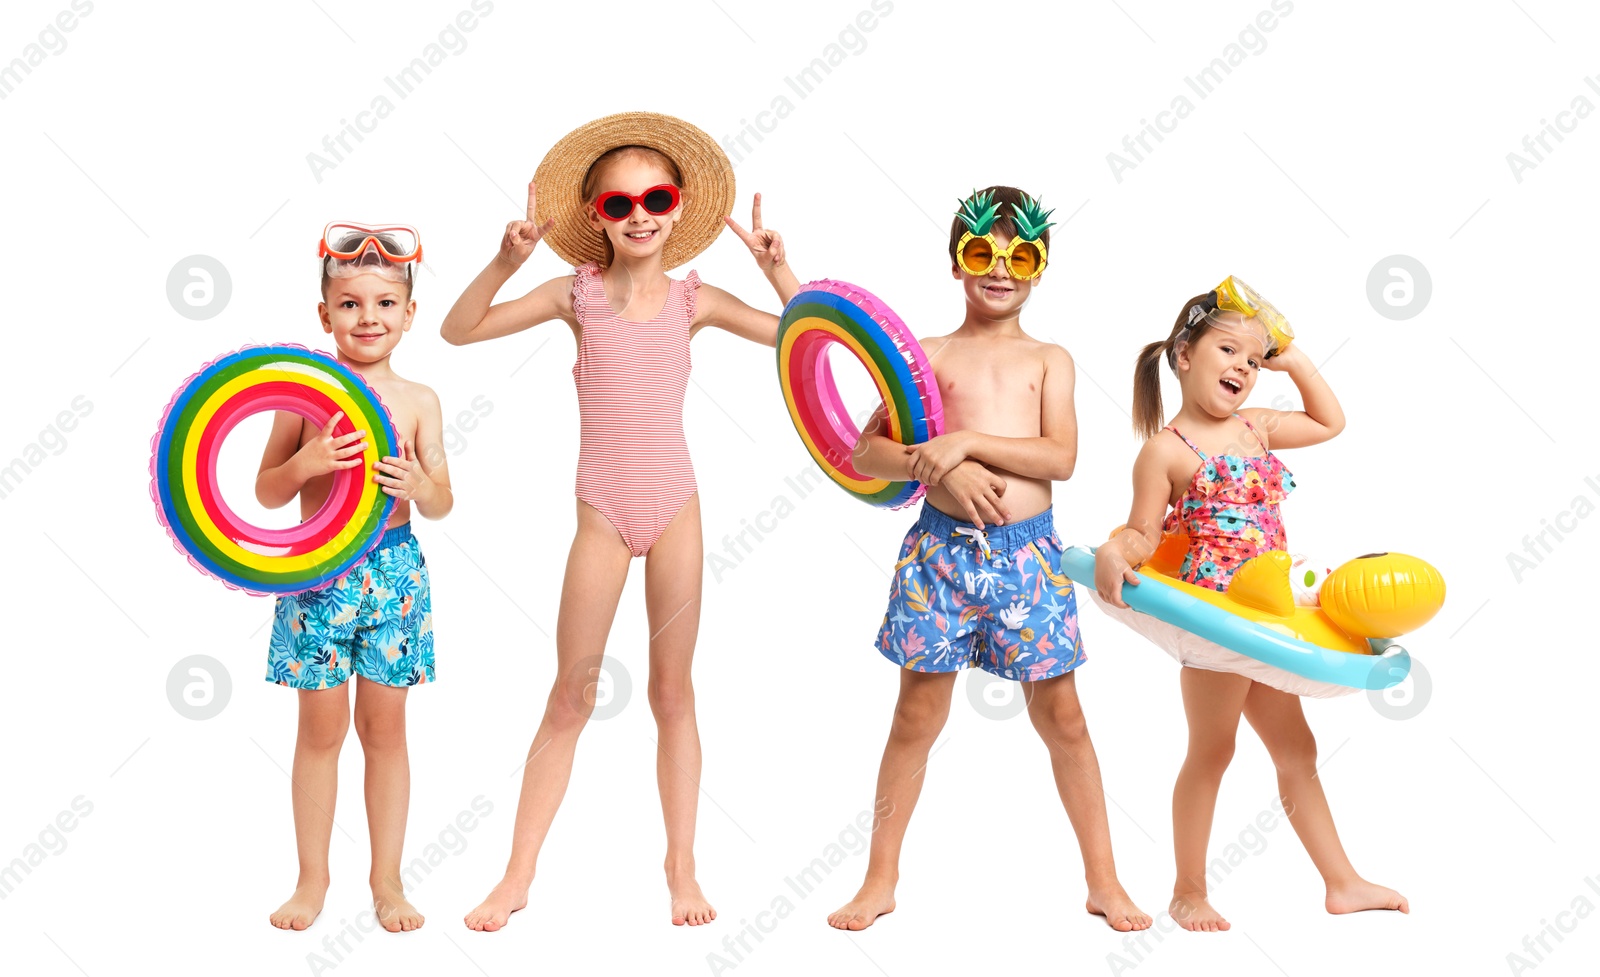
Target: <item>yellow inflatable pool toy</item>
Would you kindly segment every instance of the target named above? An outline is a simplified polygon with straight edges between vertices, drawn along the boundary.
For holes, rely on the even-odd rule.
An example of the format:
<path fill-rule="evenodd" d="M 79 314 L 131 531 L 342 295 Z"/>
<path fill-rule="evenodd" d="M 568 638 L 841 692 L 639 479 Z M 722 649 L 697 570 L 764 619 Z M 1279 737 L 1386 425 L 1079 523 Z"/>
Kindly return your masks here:
<path fill-rule="evenodd" d="M 1341 694 L 1356 689 L 1384 689 L 1400 683 L 1409 671 L 1409 655 L 1392 640 L 1425 624 L 1442 606 L 1446 588 L 1441 573 L 1424 560 L 1397 552 L 1369 554 L 1346 562 L 1327 577 L 1320 590 L 1321 606 L 1297 606 L 1289 578 L 1293 560 L 1287 552 L 1269 551 L 1243 563 L 1236 571 L 1226 593 L 1199 587 L 1178 578 L 1188 543 L 1187 535 L 1173 534 L 1139 570 L 1144 586 L 1123 586 L 1122 599 L 1140 615 L 1097 601 L 1101 608 L 1152 639 L 1187 665 L 1199 638 L 1306 681 L 1274 681 L 1271 672 L 1255 669 L 1251 677 L 1296 694 L 1320 696 Z M 1077 546 L 1064 553 L 1061 572 L 1093 590 L 1093 549 Z M 1171 627 L 1157 630 L 1141 618 L 1147 615 Z M 1216 663 L 1200 661 L 1197 667 L 1212 667 Z M 1250 674 L 1250 668 L 1223 668 Z"/>
<path fill-rule="evenodd" d="M 1373 654 L 1369 639 L 1394 638 L 1419 628 L 1434 616 L 1442 605 L 1446 586 L 1439 571 L 1421 559 L 1400 553 L 1371 554 L 1346 562 L 1330 574 L 1321 587 L 1321 607 L 1296 606 L 1290 583 L 1291 556 L 1284 551 L 1270 551 L 1243 563 L 1233 576 L 1228 592 L 1220 592 L 1187 583 L 1177 577 L 1189 542 L 1187 536 L 1175 535 L 1168 538 L 1143 568 L 1150 576 L 1193 597 L 1284 634 L 1321 647 L 1356 654 Z"/>

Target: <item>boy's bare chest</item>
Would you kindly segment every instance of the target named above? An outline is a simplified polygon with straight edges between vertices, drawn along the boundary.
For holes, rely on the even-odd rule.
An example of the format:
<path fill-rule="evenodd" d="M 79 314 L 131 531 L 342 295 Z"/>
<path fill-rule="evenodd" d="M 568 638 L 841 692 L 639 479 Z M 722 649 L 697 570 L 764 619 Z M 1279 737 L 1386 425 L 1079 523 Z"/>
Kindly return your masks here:
<path fill-rule="evenodd" d="M 369 380 L 368 384 L 376 391 L 388 412 L 397 439 L 395 455 L 401 455 L 403 451 L 401 444 L 407 440 L 415 441 L 418 427 L 418 413 L 413 405 L 408 391 L 404 386 L 391 383 L 377 383 Z M 300 442 L 302 446 L 317 437 L 320 428 L 304 420 L 301 429 Z"/>
<path fill-rule="evenodd" d="M 952 348 L 942 351 L 933 364 L 944 409 L 947 430 L 972 429 L 1003 436 L 1037 436 L 1039 426 L 1043 369 L 1037 362 L 1027 358 L 967 352 Z"/>

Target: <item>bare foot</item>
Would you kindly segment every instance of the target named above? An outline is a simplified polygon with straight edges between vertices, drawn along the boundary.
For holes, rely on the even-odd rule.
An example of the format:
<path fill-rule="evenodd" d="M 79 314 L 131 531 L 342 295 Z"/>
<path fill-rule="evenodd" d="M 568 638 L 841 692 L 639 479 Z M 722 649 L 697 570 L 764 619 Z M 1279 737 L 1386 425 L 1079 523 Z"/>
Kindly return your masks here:
<path fill-rule="evenodd" d="M 312 884 L 300 884 L 289 899 L 276 911 L 270 915 L 270 921 L 273 926 L 282 929 L 305 930 L 321 912 L 328 886 L 327 882 Z"/>
<path fill-rule="evenodd" d="M 832 927 L 845 930 L 860 931 L 870 926 L 881 916 L 894 911 L 896 904 L 893 895 L 893 885 L 876 883 L 869 880 L 865 882 L 854 898 L 844 906 L 829 915 L 827 922 Z"/>
<path fill-rule="evenodd" d="M 1183 929 L 1194 932 L 1212 932 L 1225 931 L 1231 928 L 1231 924 L 1214 908 L 1208 902 L 1205 893 L 1196 891 L 1185 893 L 1175 894 L 1169 906 L 1169 914 Z"/>
<path fill-rule="evenodd" d="M 511 914 L 525 907 L 530 882 L 525 883 L 505 877 L 482 903 L 463 918 L 469 930 L 493 932 L 505 926 Z"/>
<path fill-rule="evenodd" d="M 1110 885 L 1090 890 L 1086 906 L 1088 912 L 1105 918 L 1109 926 L 1120 932 L 1143 930 L 1152 926 L 1152 918 L 1137 907 L 1119 883 L 1114 882 Z"/>
<path fill-rule="evenodd" d="M 1341 914 L 1370 910 L 1397 910 L 1402 913 L 1409 913 L 1409 903 L 1406 898 L 1394 890 L 1358 878 L 1352 881 L 1328 886 L 1325 904 L 1328 913 Z"/>
<path fill-rule="evenodd" d="M 695 926 L 709 923 L 716 918 L 716 912 L 704 895 L 698 883 L 691 873 L 676 875 L 669 874 L 669 890 L 671 894 L 671 920 L 673 925 L 686 925 Z"/>
<path fill-rule="evenodd" d="M 405 897 L 400 886 L 394 883 L 383 882 L 374 884 L 372 888 L 375 912 L 382 927 L 389 932 L 413 931 L 423 926 L 424 918 Z"/>

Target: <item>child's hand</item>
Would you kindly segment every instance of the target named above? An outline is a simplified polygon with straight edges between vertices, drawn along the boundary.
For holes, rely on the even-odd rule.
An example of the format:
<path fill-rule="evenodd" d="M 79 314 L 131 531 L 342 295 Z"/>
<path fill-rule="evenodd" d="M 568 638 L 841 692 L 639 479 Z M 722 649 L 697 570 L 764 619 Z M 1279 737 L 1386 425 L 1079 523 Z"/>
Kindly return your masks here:
<path fill-rule="evenodd" d="M 1124 583 L 1135 586 L 1141 583 L 1140 575 L 1130 566 L 1120 549 L 1114 542 L 1109 541 L 1096 551 L 1095 572 L 1095 591 L 1102 599 L 1116 607 L 1129 608 L 1120 595 Z"/>
<path fill-rule="evenodd" d="M 378 482 L 385 493 L 401 501 L 414 501 L 427 490 L 429 479 L 416 461 L 413 444 L 410 440 L 403 442 L 403 457 L 385 456 L 375 465 L 374 480 Z"/>
<path fill-rule="evenodd" d="M 932 438 L 920 444 L 906 446 L 912 478 L 930 486 L 937 486 L 948 473 L 968 457 L 967 442 L 961 431 Z"/>
<path fill-rule="evenodd" d="M 329 474 L 337 470 L 358 467 L 364 463 L 360 455 L 366 448 L 364 429 L 337 436 L 332 433 L 344 413 L 340 411 L 334 414 L 323 427 L 317 437 L 308 442 L 297 451 L 292 460 L 303 476 L 307 479 Z"/>
<path fill-rule="evenodd" d="M 542 237 L 554 227 L 554 218 L 547 219 L 542 225 L 537 223 L 535 215 L 536 192 L 535 183 L 529 181 L 526 208 L 526 220 L 508 222 L 501 244 L 499 257 L 514 267 L 520 267 Z"/>
<path fill-rule="evenodd" d="M 784 246 L 780 233 L 763 227 L 761 212 L 761 193 L 754 195 L 752 210 L 752 229 L 748 232 L 730 217 L 724 218 L 726 225 L 731 228 L 749 249 L 763 271 L 769 271 L 783 264 L 785 257 Z"/>
<path fill-rule="evenodd" d="M 1290 372 L 1298 365 L 1306 361 L 1303 351 L 1298 345 L 1291 345 L 1288 349 L 1277 355 L 1261 360 L 1261 369 L 1282 372 Z"/>
<path fill-rule="evenodd" d="M 1004 524 L 1009 518 L 1009 513 L 1003 506 L 1001 499 L 1007 487 L 1005 480 L 977 462 L 963 461 L 955 466 L 944 479 L 941 487 L 959 503 L 972 523 L 980 530 L 987 524 Z"/>

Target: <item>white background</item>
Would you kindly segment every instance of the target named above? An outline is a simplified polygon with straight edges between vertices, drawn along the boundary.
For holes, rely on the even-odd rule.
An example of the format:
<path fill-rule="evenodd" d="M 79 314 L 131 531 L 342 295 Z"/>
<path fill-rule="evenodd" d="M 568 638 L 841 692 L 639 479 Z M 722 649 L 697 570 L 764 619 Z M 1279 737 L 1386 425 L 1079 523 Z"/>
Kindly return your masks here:
<path fill-rule="evenodd" d="M 1582 897 L 1600 906 L 1592 797 L 1596 645 L 1585 619 L 1600 520 L 1563 517 L 1579 495 L 1600 503 L 1592 389 L 1594 182 L 1600 120 L 1584 119 L 1518 181 L 1505 157 L 1588 89 L 1600 20 L 1577 3 L 1296 3 L 1206 99 L 1183 84 L 1268 8 L 1265 1 L 1183 4 L 1128 0 L 1006 8 L 899 1 L 806 99 L 784 84 L 868 8 L 866 2 L 557 5 L 498 3 L 407 99 L 385 87 L 468 3 L 119 4 L 101 1 L 0 103 L 6 339 L 0 464 L 44 442 L 45 459 L 2 499 L 6 643 L 0 864 L 45 839 L 54 850 L 0 902 L 4 969 L 18 974 L 304 973 L 368 903 L 360 744 L 347 742 L 327 910 L 308 933 L 278 932 L 266 923 L 296 876 L 287 779 L 295 730 L 294 694 L 263 682 L 271 601 L 230 591 L 186 566 L 156 522 L 148 494 L 148 442 L 171 391 L 202 363 L 251 341 L 325 344 L 316 321 L 315 239 L 330 218 L 415 223 L 427 244 L 416 321 L 393 365 L 439 391 L 448 422 L 480 395 L 493 406 L 450 457 L 458 505 L 443 523 L 416 522 L 433 574 L 439 683 L 412 693 L 409 858 L 444 836 L 454 850 L 412 893 L 428 924 L 412 935 L 367 934 L 335 963 L 343 973 L 710 973 L 723 942 L 785 895 L 794 907 L 729 973 L 913 974 L 971 972 L 1197 974 L 1505 973 L 1510 953 Z M 462 350 L 438 339 L 441 316 L 521 210 L 524 183 L 552 141 L 589 118 L 638 107 L 681 115 L 723 139 L 784 95 L 793 109 L 737 165 L 741 219 L 758 189 L 800 276 L 854 279 L 884 297 L 922 336 L 949 330 L 963 313 L 944 251 L 950 211 L 976 185 L 1015 183 L 1057 207 L 1051 266 L 1023 324 L 1077 358 L 1080 463 L 1055 496 L 1062 537 L 1092 543 L 1127 515 L 1131 368 L 1138 345 L 1165 335 L 1183 298 L 1238 273 L 1284 309 L 1344 403 L 1350 426 L 1333 443 L 1285 455 L 1301 486 L 1285 509 L 1292 545 L 1337 561 L 1380 548 L 1423 555 L 1450 581 L 1445 609 L 1407 642 L 1432 679 L 1430 698 L 1409 720 L 1358 695 L 1306 704 L 1342 837 L 1360 871 L 1409 895 L 1412 914 L 1325 915 L 1318 875 L 1283 824 L 1213 892 L 1235 929 L 1223 935 L 1168 933 L 1137 961 L 1083 905 L 1082 867 L 1041 746 L 1026 720 L 971 706 L 965 677 L 907 840 L 897 912 L 861 935 L 830 931 L 823 917 L 855 892 L 867 859 L 853 854 L 805 899 L 784 885 L 868 808 L 898 677 L 872 647 L 897 546 L 913 516 L 865 507 L 826 484 L 801 500 L 783 480 L 810 467 L 781 403 L 769 351 L 714 333 L 697 340 L 686 422 L 703 498 L 708 553 L 785 494 L 796 510 L 718 582 L 708 572 L 696 675 L 705 765 L 697 856 L 719 920 L 698 930 L 669 926 L 645 664 L 641 565 L 636 564 L 607 650 L 633 682 L 621 714 L 588 728 L 528 906 L 501 934 L 468 933 L 459 921 L 500 876 L 508 850 L 521 762 L 552 679 L 557 592 L 572 531 L 577 422 L 568 332 L 556 325 Z M 1121 879 L 1149 912 L 1164 909 L 1171 886 L 1170 788 L 1185 747 L 1174 663 L 1085 605 L 1088 662 L 1078 681 L 1102 764 Z M 1243 832 L 1276 791 L 1267 754 L 1246 728 L 1218 806 L 1212 854 Z M 167 299 L 167 276 L 189 255 L 215 257 L 231 275 L 231 299 L 213 319 L 181 317 Z M 1367 297 L 1368 272 L 1393 254 L 1415 257 L 1431 274 L 1431 299 L 1412 319 L 1384 318 Z M 232 697 L 215 719 L 192 721 L 168 702 L 168 671 L 195 653 L 222 663 Z M 705 279 L 775 312 L 777 299 L 730 235 L 694 262 Z M 1106 156 L 1181 94 L 1194 110 L 1119 183 Z M 66 3 L 17 0 L 0 11 L 0 63 L 23 54 Z M 382 93 L 394 110 L 318 180 L 306 157 Z M 1600 954 L 1600 918 L 1563 917 L 1572 928 L 1536 973 L 1591 973 Z M 226 458 L 231 500 L 244 507 L 265 426 L 243 427 Z M 1506 557 L 1557 517 L 1574 530 L 1518 582 Z M 566 270 L 541 248 L 506 295 Z M 46 429 L 81 394 L 93 408 L 62 439 Z M 446 829 L 480 794 L 493 810 L 468 834 Z M 80 796 L 93 810 L 60 835 L 44 830 Z M 1255 403 L 1294 392 L 1284 376 L 1264 376 Z"/>

